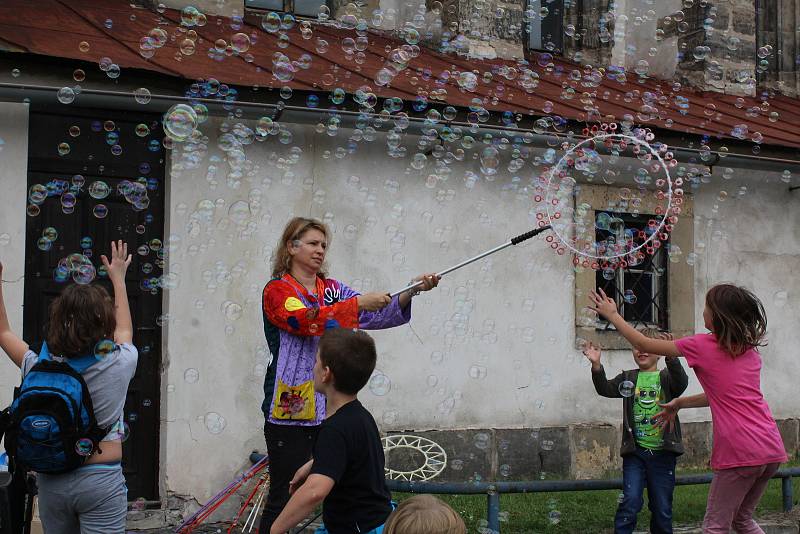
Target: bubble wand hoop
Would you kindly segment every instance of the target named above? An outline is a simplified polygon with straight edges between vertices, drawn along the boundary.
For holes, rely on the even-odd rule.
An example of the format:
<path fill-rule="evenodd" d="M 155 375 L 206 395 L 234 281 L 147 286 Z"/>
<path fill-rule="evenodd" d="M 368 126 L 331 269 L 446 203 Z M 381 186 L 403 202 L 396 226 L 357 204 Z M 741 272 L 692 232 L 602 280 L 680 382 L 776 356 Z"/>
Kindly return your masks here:
<path fill-rule="evenodd" d="M 493 254 L 510 246 L 519 244 L 551 228 L 551 225 L 545 225 L 525 233 L 521 234 L 498 246 L 448 268 L 435 274 L 440 278 L 445 275 L 469 264 Z M 390 294 L 392 298 L 404 292 L 412 290 L 422 285 L 423 281 L 419 280 L 401 289 Z"/>

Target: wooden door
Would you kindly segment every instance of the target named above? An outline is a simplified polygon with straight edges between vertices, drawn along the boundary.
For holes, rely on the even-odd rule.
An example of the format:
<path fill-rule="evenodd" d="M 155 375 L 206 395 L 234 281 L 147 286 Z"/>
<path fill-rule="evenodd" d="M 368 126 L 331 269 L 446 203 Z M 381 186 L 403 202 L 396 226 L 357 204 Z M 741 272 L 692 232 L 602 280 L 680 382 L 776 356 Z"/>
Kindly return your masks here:
<path fill-rule="evenodd" d="M 123 446 L 123 463 L 130 499 L 158 500 L 159 426 L 162 303 L 161 274 L 166 252 L 163 247 L 164 209 L 164 150 L 160 142 L 162 135 L 157 116 L 62 107 L 33 110 L 30 116 L 28 181 L 29 195 L 26 231 L 26 264 L 23 338 L 34 347 L 40 346 L 48 314 L 48 305 L 70 281 L 59 281 L 55 275 L 60 260 L 75 252 L 87 255 L 95 268 L 101 267 L 100 255 L 109 255 L 111 240 L 122 239 L 128 242 L 133 258 L 127 277 L 127 285 L 134 326 L 134 342 L 139 352 L 138 368 L 127 393 L 125 417 L 130 433 Z M 48 194 L 38 206 L 30 201 L 31 195 L 35 200 L 37 186 L 46 186 Z M 145 207 L 141 187 L 132 190 L 126 183 L 139 180 L 144 184 L 149 205 Z M 48 245 L 40 241 L 43 235 L 53 236 L 54 228 L 58 237 Z M 102 182 L 108 186 L 108 197 L 97 199 L 103 188 L 95 183 Z M 99 275 L 95 280 L 111 289 L 108 279 Z M 62 142 L 69 145 L 68 153 Z"/>

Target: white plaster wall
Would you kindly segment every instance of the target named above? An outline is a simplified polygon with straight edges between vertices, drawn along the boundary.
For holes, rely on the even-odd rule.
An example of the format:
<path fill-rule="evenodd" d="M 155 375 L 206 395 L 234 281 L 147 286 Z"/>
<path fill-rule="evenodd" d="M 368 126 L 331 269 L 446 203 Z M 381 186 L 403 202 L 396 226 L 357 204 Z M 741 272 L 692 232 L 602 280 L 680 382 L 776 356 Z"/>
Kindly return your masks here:
<path fill-rule="evenodd" d="M 0 260 L 3 264 L 3 280 L 14 281 L 9 283 L 3 282 L 3 293 L 11 327 L 18 335 L 22 334 L 24 282 L 21 278 L 24 274 L 25 234 L 26 217 L 25 212 L 27 190 L 28 116 L 28 106 L 24 104 L 0 103 L 0 188 L 2 195 L 0 214 Z M 5 407 L 10 403 L 14 387 L 19 384 L 20 377 L 19 370 L 3 353 L 0 357 L 0 407 Z"/>
<path fill-rule="evenodd" d="M 292 127 L 294 145 L 304 147 L 300 162 L 288 174 L 275 166 L 289 151 L 274 138 L 245 147 L 253 176 L 245 175 L 237 189 L 226 186 L 227 163 L 217 163 L 217 187 L 211 190 L 207 177 L 208 155 L 195 170 L 172 170 L 169 233 L 180 238 L 170 257 L 170 268 L 180 282 L 166 297 L 171 319 L 167 336 L 165 460 L 168 489 L 205 497 L 220 477 L 198 477 L 186 467 L 202 465 L 213 456 L 213 473 L 234 473 L 253 448 L 263 449 L 261 402 L 266 351 L 260 307 L 261 290 L 269 276 L 269 257 L 285 223 L 292 215 L 309 215 L 329 220 L 335 231 L 329 256 L 332 275 L 362 291 L 397 290 L 417 273 L 440 270 L 532 228 L 528 197 L 501 190 L 508 181 L 480 182 L 471 191 L 464 186 L 464 170 L 477 168 L 477 161 L 453 165 L 453 176 L 430 190 L 423 184 L 433 169 L 433 157 L 424 171 L 407 172 L 409 160 L 388 158 L 384 138 L 360 144 L 357 153 L 342 159 L 321 156 L 342 144 L 342 139 L 314 133 L 310 127 Z M 437 290 L 414 299 L 412 326 L 374 333 L 379 349 L 378 369 L 392 381 L 389 392 L 365 390 L 361 397 L 384 429 L 557 425 L 573 408 L 562 399 L 571 375 L 584 371 L 572 346 L 574 337 L 572 296 L 574 283 L 569 258 L 555 255 L 540 238 L 448 275 Z M 227 219 L 230 205 L 260 197 L 260 207 L 238 226 Z M 223 415 L 228 423 L 220 434 L 210 433 L 202 417 L 210 411 Z M 218 201 L 219 207 L 208 220 L 191 221 L 199 201 Z M 220 309 L 227 300 L 243 306 L 242 316 L 234 321 Z M 212 155 L 217 155 L 214 128 L 204 126 Z M 184 380 L 186 369 L 197 369 L 200 380 L 190 384 Z M 180 147 L 173 155 L 173 169 L 183 161 Z"/>
<path fill-rule="evenodd" d="M 800 401 L 797 394 L 797 347 L 800 342 L 800 334 L 797 329 L 800 312 L 800 194 L 787 192 L 790 185 L 779 180 L 780 174 L 757 172 L 728 181 L 717 178 L 714 182 L 705 186 L 697 196 L 695 211 L 699 218 L 696 224 L 695 242 L 705 243 L 705 253 L 698 257 L 695 282 L 697 329 L 704 332 L 701 315 L 706 291 L 716 283 L 729 282 L 748 287 L 762 300 L 768 317 L 768 346 L 763 347 L 762 390 L 776 418 L 796 418 L 800 412 Z M 724 201 L 719 201 L 721 190 L 728 194 Z M 740 196 L 742 186 L 746 192 Z"/>

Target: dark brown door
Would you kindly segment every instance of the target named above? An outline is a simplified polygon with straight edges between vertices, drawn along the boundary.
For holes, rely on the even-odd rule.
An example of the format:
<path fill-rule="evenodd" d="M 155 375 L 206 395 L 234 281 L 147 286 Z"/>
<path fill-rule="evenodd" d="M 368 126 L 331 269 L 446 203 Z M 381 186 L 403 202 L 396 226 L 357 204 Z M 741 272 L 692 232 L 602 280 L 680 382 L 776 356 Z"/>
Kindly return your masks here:
<path fill-rule="evenodd" d="M 87 255 L 96 269 L 101 266 L 100 255 L 109 255 L 111 240 L 124 239 L 134 257 L 126 278 L 135 332 L 134 343 L 139 351 L 138 368 L 127 394 L 125 417 L 131 433 L 125 442 L 123 463 L 130 499 L 158 500 L 159 431 L 162 291 L 160 281 L 165 255 L 163 244 L 164 212 L 164 150 L 159 142 L 162 137 L 158 116 L 143 114 L 130 115 L 63 106 L 59 108 L 34 110 L 30 116 L 28 182 L 29 193 L 26 233 L 26 264 L 23 338 L 35 348 L 41 345 L 50 303 L 70 280 L 60 282 L 57 270 L 60 260 L 74 253 Z M 141 186 L 127 187 L 125 181 L 143 183 L 149 203 L 145 207 Z M 48 189 L 44 202 L 31 203 L 41 191 L 39 185 Z M 94 182 L 101 182 L 108 186 L 108 196 L 98 199 L 104 188 Z M 95 280 L 111 289 L 106 277 L 99 274 Z M 40 238 L 54 235 L 52 228 L 58 235 L 49 245 Z"/>

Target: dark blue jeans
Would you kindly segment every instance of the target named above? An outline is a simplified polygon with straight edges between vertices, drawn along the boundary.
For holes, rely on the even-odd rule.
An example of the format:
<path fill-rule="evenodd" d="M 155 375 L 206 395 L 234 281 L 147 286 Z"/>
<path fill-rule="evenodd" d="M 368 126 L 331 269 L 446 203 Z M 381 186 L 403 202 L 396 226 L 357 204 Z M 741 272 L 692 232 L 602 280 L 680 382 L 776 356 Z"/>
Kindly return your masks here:
<path fill-rule="evenodd" d="M 622 534 L 632 533 L 636 527 L 637 515 L 643 507 L 643 492 L 647 487 L 648 497 L 648 505 L 651 513 L 650 530 L 651 534 L 672 534 L 672 504 L 675 479 L 676 456 L 673 452 L 647 450 L 637 446 L 636 451 L 623 457 L 623 498 L 618 507 L 615 517 L 615 533 Z"/>

